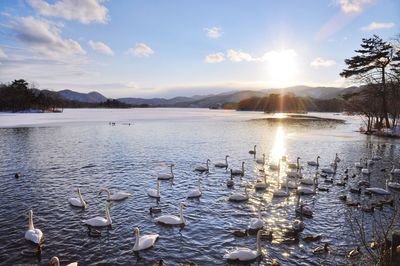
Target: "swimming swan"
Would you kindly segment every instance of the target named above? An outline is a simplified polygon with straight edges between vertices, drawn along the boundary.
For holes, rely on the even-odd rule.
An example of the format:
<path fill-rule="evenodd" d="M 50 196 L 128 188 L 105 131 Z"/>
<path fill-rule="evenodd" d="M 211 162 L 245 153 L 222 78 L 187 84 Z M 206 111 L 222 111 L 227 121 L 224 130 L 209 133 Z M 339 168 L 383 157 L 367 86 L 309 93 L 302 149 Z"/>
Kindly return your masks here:
<path fill-rule="evenodd" d="M 158 180 L 169 180 L 173 178 L 174 178 L 173 167 L 176 165 L 172 164 L 168 167 L 170 167 L 170 173 L 166 173 L 160 174 L 158 176 Z"/>
<path fill-rule="evenodd" d="M 250 198 L 249 197 L 247 190 L 247 187 L 245 187 L 245 194 L 243 195 L 244 194 L 235 193 L 229 196 L 228 200 L 234 202 L 241 202 L 246 201 Z"/>
<path fill-rule="evenodd" d="M 60 266 L 60 262 L 58 257 L 54 256 L 55 257 L 52 257 L 48 263 L 48 266 Z M 78 263 L 76 262 L 72 262 L 74 263 L 70 263 L 65 266 L 78 266 Z"/>
<path fill-rule="evenodd" d="M 253 250 L 248 248 L 237 248 L 234 250 L 229 252 L 223 256 L 223 258 L 231 261 L 235 261 L 235 260 L 239 261 L 243 261 L 243 262 L 255 260 L 257 258 L 262 255 L 261 248 L 260 238 L 261 238 L 262 230 L 258 231 L 256 241 L 256 245 L 257 249 Z"/>
<path fill-rule="evenodd" d="M 216 163 L 214 166 L 218 168 L 226 168 L 227 170 L 228 166 L 228 159 L 229 155 L 226 155 L 225 158 L 225 163 Z"/>
<path fill-rule="evenodd" d="M 264 224 L 263 219 L 262 221 L 261 209 L 261 205 L 260 203 L 258 210 L 258 218 L 252 218 L 248 227 L 251 230 L 258 230 L 263 228 Z"/>
<path fill-rule="evenodd" d="M 112 224 L 112 220 L 110 214 L 109 205 L 108 201 L 106 204 L 105 211 L 105 218 L 103 217 L 98 216 L 87 220 L 83 220 L 82 222 L 88 225 L 95 227 L 101 227 L 108 226 Z"/>
<path fill-rule="evenodd" d="M 150 197 L 159 199 L 160 197 L 160 181 L 157 181 L 157 187 L 156 189 L 150 188 L 147 190 L 148 197 L 149 195 Z"/>
<path fill-rule="evenodd" d="M 256 162 L 257 164 L 261 164 L 264 165 L 265 163 L 265 155 L 263 152 L 262 157 L 261 159 L 257 159 Z"/>
<path fill-rule="evenodd" d="M 183 216 L 183 207 L 186 207 L 182 201 L 180 204 L 180 213 L 179 217 L 174 215 L 163 215 L 155 219 L 155 222 L 166 225 L 185 225 L 186 222 Z"/>
<path fill-rule="evenodd" d="M 377 187 L 373 187 L 365 188 L 365 190 L 374 194 L 383 195 L 388 195 L 392 194 L 388 191 L 388 180 L 386 180 L 386 189 L 381 188 Z"/>
<path fill-rule="evenodd" d="M 251 150 L 250 149 L 249 154 L 255 155 L 256 153 L 256 146 L 258 145 L 254 145 L 253 150 Z"/>
<path fill-rule="evenodd" d="M 237 175 L 235 176 L 239 175 L 243 176 L 244 174 L 244 166 L 245 162 L 242 162 L 242 166 L 240 171 L 240 169 L 234 169 L 231 171 L 231 175 L 235 175 L 233 176 Z"/>
<path fill-rule="evenodd" d="M 148 249 L 154 246 L 154 245 L 156 241 L 159 237 L 159 234 L 151 234 L 140 236 L 140 231 L 138 227 L 137 226 L 134 230 L 135 238 L 136 238 L 135 243 L 133 249 L 134 251 L 138 251 Z"/>
<path fill-rule="evenodd" d="M 98 195 L 101 195 L 102 192 L 106 192 L 107 194 L 107 201 L 118 201 L 123 200 L 129 197 L 132 194 L 125 192 L 117 192 L 111 195 L 110 191 L 108 189 L 104 188 L 103 188 L 99 191 Z"/>
<path fill-rule="evenodd" d="M 198 198 L 202 196 L 201 183 L 199 178 L 198 183 L 198 188 L 193 189 L 188 192 L 187 197 L 188 198 Z"/>
<path fill-rule="evenodd" d="M 43 236 L 43 234 L 41 230 L 40 229 L 36 229 L 34 228 L 33 219 L 33 212 L 31 209 L 29 212 L 29 220 L 28 229 L 25 233 L 25 239 L 31 241 L 36 244 L 40 244 L 42 240 Z"/>
<path fill-rule="evenodd" d="M 208 173 L 209 171 L 209 162 L 211 162 L 210 159 L 207 159 L 206 163 L 206 167 L 202 166 L 197 166 L 194 170 L 201 173 L 205 172 Z"/>
<path fill-rule="evenodd" d="M 69 201 L 70 205 L 75 206 L 73 207 L 77 207 L 86 208 L 87 206 L 87 205 L 82 196 L 80 190 L 80 188 L 77 188 L 78 196 L 80 198 L 69 198 Z"/>
<path fill-rule="evenodd" d="M 308 161 L 307 164 L 311 166 L 317 166 L 318 167 L 319 166 L 319 162 L 320 156 L 317 156 L 317 157 L 316 161 Z"/>

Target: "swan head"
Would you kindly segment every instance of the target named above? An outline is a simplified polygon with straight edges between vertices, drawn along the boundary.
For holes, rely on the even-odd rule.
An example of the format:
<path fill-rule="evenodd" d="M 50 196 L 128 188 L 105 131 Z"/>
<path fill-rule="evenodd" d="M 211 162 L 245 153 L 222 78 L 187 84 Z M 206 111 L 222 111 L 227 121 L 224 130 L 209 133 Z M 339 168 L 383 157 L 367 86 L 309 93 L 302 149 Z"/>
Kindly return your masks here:
<path fill-rule="evenodd" d="M 170 166 L 171 168 L 175 166 L 175 164 L 171 164 Z"/>
<path fill-rule="evenodd" d="M 179 206 L 180 206 L 181 210 L 182 209 L 187 206 L 183 203 L 185 202 L 181 202 Z"/>
<path fill-rule="evenodd" d="M 231 156 L 227 155 L 225 157 L 227 158 Z"/>
<path fill-rule="evenodd" d="M 321 158 L 318 154 L 317 158 L 320 159 Z"/>
<path fill-rule="evenodd" d="M 48 264 L 48 266 L 59 266 L 60 264 L 59 258 L 55 256 L 51 258 Z"/>
<path fill-rule="evenodd" d="M 211 162 L 211 160 L 209 159 L 207 159 L 207 162 Z"/>
<path fill-rule="evenodd" d="M 242 162 L 242 166 L 246 165 L 245 164 L 245 162 Z"/>
<path fill-rule="evenodd" d="M 138 235 L 140 231 L 138 227 L 137 226 L 134 230 L 134 234 L 137 235 Z"/>

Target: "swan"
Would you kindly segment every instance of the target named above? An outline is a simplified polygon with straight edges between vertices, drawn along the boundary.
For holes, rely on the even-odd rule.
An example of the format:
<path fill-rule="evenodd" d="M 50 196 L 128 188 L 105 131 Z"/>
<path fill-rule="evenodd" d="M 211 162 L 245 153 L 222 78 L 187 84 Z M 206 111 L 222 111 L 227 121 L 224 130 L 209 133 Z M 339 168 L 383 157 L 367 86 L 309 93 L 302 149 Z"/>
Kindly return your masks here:
<path fill-rule="evenodd" d="M 400 175 L 400 169 L 397 168 L 397 170 L 393 164 L 391 171 L 390 172 L 391 175 L 398 176 Z"/>
<path fill-rule="evenodd" d="M 258 230 L 263 228 L 264 224 L 263 219 L 262 221 L 261 210 L 261 205 L 260 203 L 258 210 L 258 218 L 252 218 L 248 227 L 249 230 Z"/>
<path fill-rule="evenodd" d="M 249 154 L 255 155 L 256 153 L 256 145 L 254 145 L 253 150 L 251 150 L 250 149 Z"/>
<path fill-rule="evenodd" d="M 202 196 L 201 183 L 199 178 L 198 183 L 198 188 L 193 189 L 188 192 L 187 197 L 188 198 L 198 198 Z"/>
<path fill-rule="evenodd" d="M 288 187 L 288 180 L 286 180 L 286 188 L 284 191 L 281 186 L 281 189 L 273 192 L 273 197 L 287 197 L 289 196 Z"/>
<path fill-rule="evenodd" d="M 392 194 L 388 191 L 388 180 L 386 180 L 386 189 L 381 188 L 377 187 L 373 187 L 365 188 L 365 190 L 374 194 L 383 195 L 388 195 Z"/>
<path fill-rule="evenodd" d="M 226 155 L 225 158 L 225 163 L 216 163 L 214 166 L 218 168 L 223 168 L 227 169 L 228 167 L 228 159 L 229 155 Z"/>
<path fill-rule="evenodd" d="M 98 216 L 87 220 L 83 220 L 82 222 L 93 227 L 100 227 L 109 226 L 112 224 L 112 220 L 110 215 L 109 204 L 110 203 L 106 203 L 105 212 L 105 218 L 103 217 Z"/>
<path fill-rule="evenodd" d="M 137 226 L 134 230 L 135 238 L 136 238 L 135 243 L 133 249 L 134 251 L 138 251 L 148 249 L 154 246 L 155 243 L 159 236 L 159 234 L 151 234 L 140 236 L 140 231 L 138 227 Z"/>
<path fill-rule="evenodd" d="M 297 160 L 296 164 L 292 163 L 287 162 L 289 163 L 287 163 L 287 167 L 290 169 L 300 169 L 300 165 L 299 160 L 302 158 L 298 157 L 297 156 L 296 162 Z"/>
<path fill-rule="evenodd" d="M 257 159 L 256 162 L 257 164 L 261 164 L 264 165 L 265 163 L 265 153 L 262 154 L 262 159 Z"/>
<path fill-rule="evenodd" d="M 269 184 L 267 183 L 267 179 L 265 173 L 263 179 L 257 179 L 255 186 L 255 189 L 258 190 L 263 190 L 267 188 Z"/>
<path fill-rule="evenodd" d="M 298 220 L 296 219 L 292 224 L 292 230 L 296 233 L 302 232 L 304 230 L 305 226 L 304 222 L 302 220 Z"/>
<path fill-rule="evenodd" d="M 29 212 L 29 220 L 28 229 L 25 233 L 25 239 L 31 241 L 36 244 L 40 244 L 42 240 L 43 236 L 43 234 L 41 230 L 40 229 L 36 229 L 34 228 L 33 219 L 33 212 L 31 209 Z"/>
<path fill-rule="evenodd" d="M 338 153 L 336 153 L 335 156 L 334 163 L 336 164 L 340 162 L 341 160 L 338 155 Z"/>
<path fill-rule="evenodd" d="M 209 171 L 209 162 L 211 162 L 208 158 L 206 162 L 206 167 L 202 166 L 197 166 L 194 170 L 201 173 L 205 172 L 208 173 Z"/>
<path fill-rule="evenodd" d="M 180 206 L 180 211 L 179 216 L 171 215 L 163 215 L 155 219 L 155 222 L 166 225 L 185 225 L 186 222 L 183 216 L 183 209 L 185 206 L 183 202 L 181 202 L 179 206 Z"/>
<path fill-rule="evenodd" d="M 158 175 L 158 180 L 169 180 L 173 178 L 174 178 L 173 169 L 173 167 L 176 165 L 172 164 L 168 166 L 170 167 L 170 173 L 163 173 Z"/>
<path fill-rule="evenodd" d="M 223 256 L 223 258 L 232 261 L 250 261 L 254 260 L 260 256 L 262 255 L 261 248 L 260 238 L 261 238 L 262 231 L 260 229 L 257 234 L 256 241 L 256 245 L 257 249 L 253 250 L 248 248 L 237 248 L 232 251 L 229 252 Z"/>
<path fill-rule="evenodd" d="M 78 196 L 80 198 L 69 198 L 69 201 L 70 205 L 77 207 L 86 208 L 87 206 L 87 205 L 82 196 L 80 190 L 80 188 L 77 188 Z"/>
<path fill-rule="evenodd" d="M 285 188 L 287 187 L 289 189 L 297 189 L 298 185 L 297 183 L 297 179 L 296 177 L 294 181 L 287 180 L 287 182 L 282 182 L 281 187 L 281 188 Z"/>
<path fill-rule="evenodd" d="M 246 201 L 250 198 L 249 197 L 247 190 L 247 187 L 245 187 L 245 194 L 243 195 L 244 194 L 235 193 L 229 196 L 228 200 L 230 201 L 237 202 L 241 202 Z"/>
<path fill-rule="evenodd" d="M 150 197 L 159 199 L 160 197 L 160 181 L 157 181 L 157 187 L 156 189 L 150 188 L 147 190 L 148 197 L 149 195 Z"/>
<path fill-rule="evenodd" d="M 52 257 L 48 263 L 48 266 L 60 266 L 60 262 L 58 257 L 54 256 L 55 257 Z M 72 262 L 74 263 L 70 263 L 65 266 L 78 266 L 78 263 L 76 262 Z"/>
<path fill-rule="evenodd" d="M 243 176 L 244 174 L 244 166 L 245 162 L 242 162 L 242 166 L 240 171 L 240 169 L 234 169 L 231 171 L 231 175 L 239 175 Z"/>
<path fill-rule="evenodd" d="M 336 174 L 337 166 L 336 161 L 333 165 L 333 169 L 331 168 L 323 168 L 321 169 L 322 173 L 331 174 Z"/>
<path fill-rule="evenodd" d="M 354 165 L 357 169 L 359 169 L 363 168 L 362 158 L 361 157 L 359 162 L 355 162 Z"/>
<path fill-rule="evenodd" d="M 129 197 L 132 194 L 125 192 L 116 192 L 115 194 L 111 195 L 110 191 L 108 189 L 104 188 L 103 188 L 99 191 L 98 195 L 101 195 L 102 192 L 106 192 L 107 194 L 107 201 L 118 201 L 123 200 Z"/>
<path fill-rule="evenodd" d="M 393 175 L 391 175 L 390 182 L 387 183 L 388 187 L 392 188 L 390 189 L 400 190 L 400 183 L 396 182 L 393 182 Z"/>
<path fill-rule="evenodd" d="M 382 159 L 382 157 L 375 154 L 374 154 L 371 159 L 374 161 L 378 161 Z"/>
<path fill-rule="evenodd" d="M 312 189 L 308 187 L 300 187 L 297 189 L 297 193 L 301 195 L 312 195 L 316 194 L 316 178 L 315 176 L 313 184 L 313 188 Z"/>
<path fill-rule="evenodd" d="M 280 169 L 280 161 L 279 159 L 278 163 L 269 163 L 269 169 L 272 171 L 279 171 Z"/>
<path fill-rule="evenodd" d="M 305 185 L 313 185 L 314 183 L 314 179 L 315 178 L 317 178 L 317 174 L 316 172 L 315 177 L 313 178 L 305 178 L 300 180 L 300 184 Z"/>
<path fill-rule="evenodd" d="M 311 208 L 308 206 L 303 204 L 302 201 L 300 204 L 300 196 L 298 193 L 297 199 L 296 206 L 295 210 L 297 214 L 303 215 L 310 218 L 313 216 L 313 212 Z"/>
<path fill-rule="evenodd" d="M 287 177 L 294 178 L 301 178 L 303 177 L 301 168 L 295 170 L 293 170 L 286 172 Z"/>
<path fill-rule="evenodd" d="M 371 173 L 368 167 L 367 168 L 363 168 L 361 169 L 361 173 L 364 175 L 370 175 Z"/>
<path fill-rule="evenodd" d="M 307 164 L 311 166 L 317 166 L 318 168 L 319 164 L 319 159 L 322 157 L 318 156 L 317 157 L 316 161 L 308 161 Z"/>

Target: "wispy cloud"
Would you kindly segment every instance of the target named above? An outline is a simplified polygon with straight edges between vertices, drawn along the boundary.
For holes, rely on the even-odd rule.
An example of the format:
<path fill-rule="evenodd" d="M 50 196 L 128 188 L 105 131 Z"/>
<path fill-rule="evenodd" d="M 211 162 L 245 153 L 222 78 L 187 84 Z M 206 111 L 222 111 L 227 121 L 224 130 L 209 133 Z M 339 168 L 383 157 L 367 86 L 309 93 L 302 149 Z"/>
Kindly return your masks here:
<path fill-rule="evenodd" d="M 249 53 L 243 52 L 239 50 L 237 50 L 229 49 L 227 52 L 227 56 L 230 60 L 234 62 L 249 61 L 254 61 L 258 59 L 253 58 Z"/>
<path fill-rule="evenodd" d="M 136 43 L 135 47 L 130 48 L 128 51 L 128 53 L 138 57 L 147 57 L 154 53 L 153 49 L 149 47 L 149 46 L 144 43 Z"/>
<path fill-rule="evenodd" d="M 104 43 L 102 42 L 98 42 L 90 40 L 88 43 L 91 48 L 96 51 L 103 54 L 108 55 L 113 55 L 114 53 L 112 49 Z"/>
<path fill-rule="evenodd" d="M 59 17 L 63 18 L 67 20 L 75 20 L 79 21 L 84 24 L 88 24 L 93 22 L 98 23 L 103 23 L 103 24 L 108 22 L 108 9 L 102 4 L 103 0 L 61 0 L 51 4 L 43 0 L 28 0 L 28 3 L 42 15 L 45 16 L 55 17 Z"/>
<path fill-rule="evenodd" d="M 327 59 L 323 59 L 319 57 L 316 57 L 310 64 L 310 65 L 316 68 L 323 67 L 328 67 L 336 65 L 336 61 L 335 60 Z"/>
<path fill-rule="evenodd" d="M 206 56 L 205 61 L 205 62 L 210 63 L 219 63 L 225 60 L 225 57 L 223 53 L 221 52 L 218 53 L 210 54 Z"/>
<path fill-rule="evenodd" d="M 389 29 L 395 27 L 395 23 L 391 22 L 386 23 L 382 22 L 373 22 L 368 25 L 361 28 L 361 30 L 366 31 L 371 31 L 383 29 Z"/>
<path fill-rule="evenodd" d="M 217 27 L 213 27 L 211 28 L 207 28 L 203 29 L 205 30 L 208 37 L 212 39 L 218 39 L 222 34 L 221 28 Z"/>
<path fill-rule="evenodd" d="M 82 55 L 86 53 L 77 41 L 70 39 L 65 39 L 60 35 L 61 31 L 61 26 L 43 19 L 39 19 L 32 17 L 19 17 L 14 20 L 11 25 L 11 28 L 14 32 L 16 37 L 30 49 L 34 53 L 54 59 L 66 58 L 71 56 Z"/>
<path fill-rule="evenodd" d="M 342 11 L 347 14 L 357 13 L 361 13 L 367 5 L 373 2 L 373 0 L 337 0 L 337 4 L 339 4 L 341 8 Z"/>
<path fill-rule="evenodd" d="M 0 59 L 3 58 L 7 58 L 8 57 L 5 52 L 1 49 L 0 50 Z"/>

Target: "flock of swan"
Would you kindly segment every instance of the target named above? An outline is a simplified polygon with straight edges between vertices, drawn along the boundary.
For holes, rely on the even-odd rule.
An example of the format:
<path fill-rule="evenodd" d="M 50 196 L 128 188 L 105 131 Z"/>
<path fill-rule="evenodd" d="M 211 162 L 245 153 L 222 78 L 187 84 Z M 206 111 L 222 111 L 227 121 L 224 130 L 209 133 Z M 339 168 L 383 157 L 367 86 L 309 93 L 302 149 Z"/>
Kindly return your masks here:
<path fill-rule="evenodd" d="M 307 166 L 315 170 L 313 177 L 305 176 L 302 172 L 301 158 L 297 157 L 296 162 L 290 163 L 285 155 L 276 162 L 267 162 L 265 154 L 256 159 L 257 153 L 256 146 L 248 152 L 253 156 L 258 169 L 264 173 L 262 178 L 257 178 L 252 185 L 248 184 L 244 187 L 244 192 L 234 192 L 226 200 L 238 203 L 249 201 L 249 189 L 253 188 L 258 191 L 263 191 L 270 187 L 267 172 L 277 172 L 279 188 L 272 191 L 273 198 L 286 198 L 296 193 L 297 200 L 294 211 L 301 217 L 293 221 L 291 229 L 294 234 L 298 234 L 303 231 L 306 225 L 302 217 L 312 218 L 314 214 L 312 207 L 305 204 L 300 200 L 300 196 L 317 195 L 317 190 L 322 191 L 329 189 L 318 186 L 320 182 L 340 186 L 347 187 L 346 193 L 339 197 L 347 206 L 360 206 L 359 202 L 348 200 L 347 193 L 364 193 L 370 195 L 385 196 L 378 203 L 382 204 L 393 203 L 392 193 L 400 192 L 400 184 L 393 179 L 400 176 L 400 169 L 393 167 L 390 171 L 390 180 L 386 180 L 386 188 L 370 186 L 369 177 L 374 166 L 382 157 L 375 155 L 368 159 L 362 159 L 354 164 L 353 169 L 345 169 L 339 180 L 335 178 L 339 164 L 341 160 L 337 153 L 329 167 L 320 168 L 320 156 L 317 156 L 315 161 L 306 162 Z M 271 230 L 267 236 L 263 236 L 265 225 L 261 214 L 261 202 L 258 208 L 258 217 L 250 220 L 247 230 L 256 232 L 256 249 L 238 247 L 226 252 L 223 258 L 232 261 L 252 261 L 262 256 L 261 237 L 272 239 L 273 235 Z M 110 213 L 110 201 L 121 201 L 131 196 L 128 192 L 117 192 L 111 193 L 108 189 L 104 188 L 99 191 L 99 195 L 106 192 L 107 198 L 105 209 L 105 216 L 99 216 L 81 221 L 89 227 L 103 227 L 112 225 L 112 219 Z M 141 235 L 141 230 L 137 226 L 134 230 L 135 240 L 133 251 L 142 251 L 153 247 L 160 235 L 153 233 Z M 187 223 L 182 212 L 185 205 L 182 201 L 179 205 L 179 215 L 168 214 L 159 216 L 154 219 L 156 223 L 173 226 L 183 226 Z M 228 159 L 230 155 L 226 155 L 224 162 L 214 163 L 214 168 L 224 168 L 230 175 L 227 179 L 226 184 L 229 189 L 235 185 L 235 176 L 245 176 L 245 162 L 241 162 L 241 169 L 229 169 Z M 28 229 L 25 234 L 25 239 L 39 245 L 42 243 L 44 234 L 40 229 L 34 227 L 33 220 L 33 211 L 30 209 Z M 174 179 L 174 164 L 170 164 L 168 173 L 158 174 L 156 188 L 147 188 L 148 197 L 160 199 L 160 181 Z M 81 194 L 81 190 L 77 188 L 78 197 L 69 198 L 68 201 L 71 206 L 86 209 L 88 205 Z M 186 198 L 201 198 L 202 192 L 200 178 L 197 187 L 188 191 Z M 357 171 L 360 180 L 355 187 L 351 187 L 347 182 L 351 170 Z M 193 170 L 201 174 L 209 172 L 211 160 L 207 159 L 205 165 L 196 166 Z M 328 243 L 313 250 L 314 254 L 324 253 L 329 251 Z M 349 258 L 361 255 L 360 246 L 348 253 Z M 58 257 L 53 257 L 50 262 L 54 265 L 59 265 Z M 373 210 L 377 203 L 369 207 L 362 210 Z M 280 175 L 281 171 L 285 173 L 285 179 Z M 358 176 L 354 173 L 352 178 Z M 274 260 L 275 265 L 280 264 Z"/>

